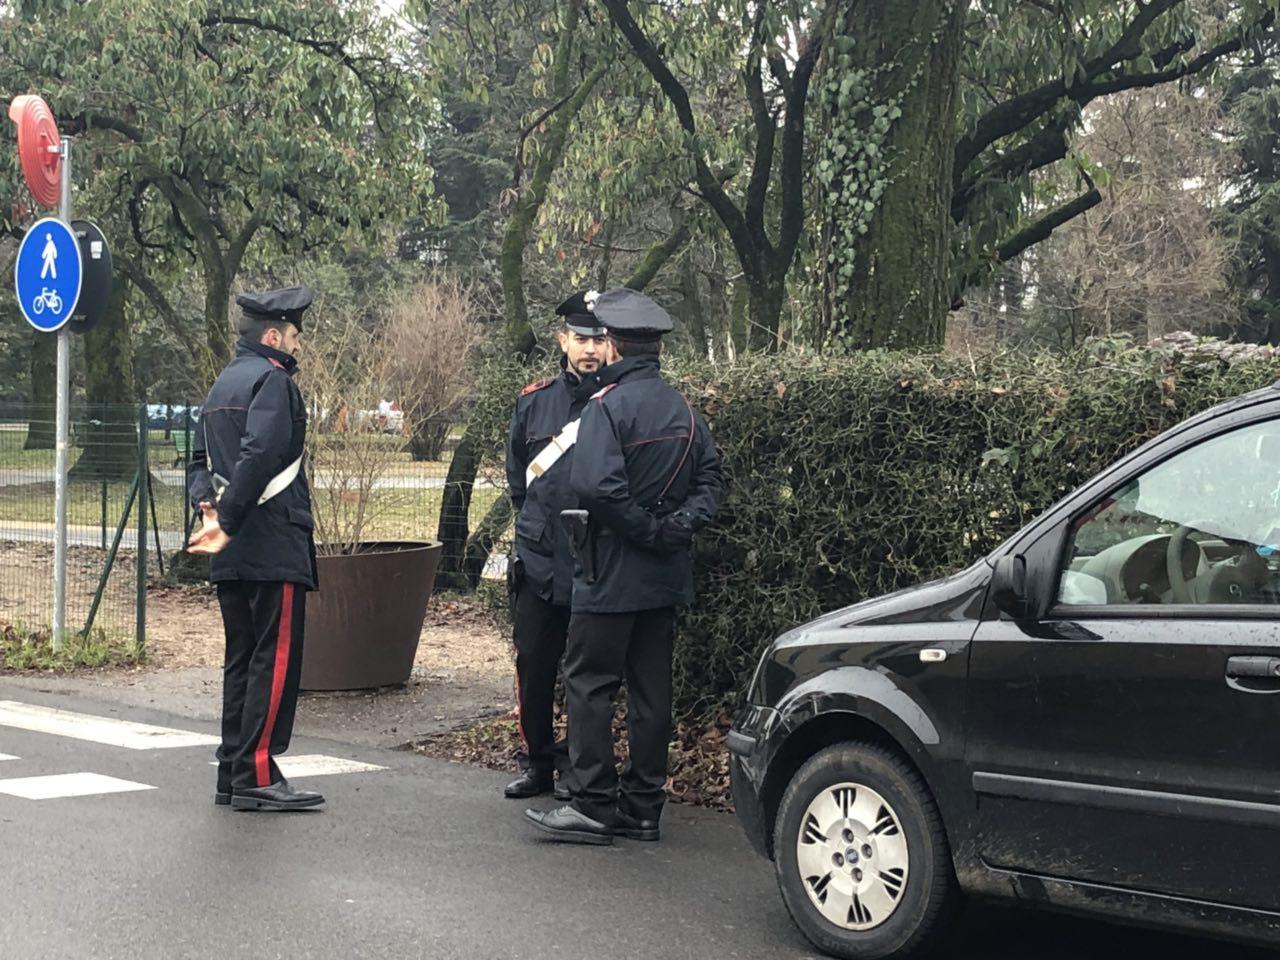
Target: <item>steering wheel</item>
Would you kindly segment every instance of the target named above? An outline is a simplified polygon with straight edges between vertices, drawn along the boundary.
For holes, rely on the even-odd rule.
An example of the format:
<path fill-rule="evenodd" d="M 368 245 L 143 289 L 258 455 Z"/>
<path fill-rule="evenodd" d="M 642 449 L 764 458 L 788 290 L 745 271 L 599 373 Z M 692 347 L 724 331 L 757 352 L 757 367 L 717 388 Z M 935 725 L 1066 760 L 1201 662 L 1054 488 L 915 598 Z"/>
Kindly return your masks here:
<path fill-rule="evenodd" d="M 1191 586 L 1183 572 L 1182 556 L 1185 544 L 1192 532 L 1203 532 L 1204 528 L 1210 525 L 1211 521 L 1198 521 L 1191 524 L 1180 524 L 1171 535 L 1166 548 L 1166 569 L 1174 604 L 1193 604 L 1198 602 L 1192 592 Z M 1219 539 L 1237 549 L 1238 555 L 1243 554 L 1250 548 L 1248 541 L 1219 535 Z M 1211 602 L 1218 586 L 1215 580 L 1209 587 Z M 1196 544 L 1197 551 L 1203 556 L 1203 550 Z M 1227 589 L 1229 585 L 1223 583 L 1222 588 Z"/>

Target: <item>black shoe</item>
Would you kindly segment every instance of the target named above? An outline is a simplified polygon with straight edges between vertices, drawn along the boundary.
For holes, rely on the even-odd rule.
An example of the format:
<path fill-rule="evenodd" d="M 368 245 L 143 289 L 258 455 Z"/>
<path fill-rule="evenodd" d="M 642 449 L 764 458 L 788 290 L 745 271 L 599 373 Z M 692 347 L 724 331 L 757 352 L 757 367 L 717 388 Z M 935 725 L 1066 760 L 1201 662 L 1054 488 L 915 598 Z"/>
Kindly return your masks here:
<path fill-rule="evenodd" d="M 537 828 L 551 835 L 561 842 L 600 845 L 611 845 L 613 841 L 613 832 L 612 828 L 582 813 L 571 806 L 565 805 L 546 812 L 526 809 L 525 816 Z"/>
<path fill-rule="evenodd" d="M 323 796 L 316 792 L 296 790 L 283 779 L 266 787 L 244 788 L 235 788 L 231 798 L 231 805 L 234 810 L 279 811 L 303 809 L 319 806 L 325 802 Z"/>
<path fill-rule="evenodd" d="M 568 786 L 557 779 L 553 793 L 554 799 L 563 803 L 567 803 L 572 800 L 572 793 Z"/>
<path fill-rule="evenodd" d="M 504 789 L 504 797 L 511 799 L 526 799 L 542 795 L 551 792 L 553 788 L 553 778 L 552 774 L 525 769 L 517 779 L 506 785 Z"/>
<path fill-rule="evenodd" d="M 636 818 L 620 810 L 616 813 L 616 822 L 613 829 L 615 835 L 638 841 L 658 841 L 660 837 L 659 822 L 654 820 Z"/>
<path fill-rule="evenodd" d="M 219 788 L 215 793 L 215 798 L 214 803 L 219 806 L 226 805 L 230 805 L 232 798 L 232 791 Z"/>

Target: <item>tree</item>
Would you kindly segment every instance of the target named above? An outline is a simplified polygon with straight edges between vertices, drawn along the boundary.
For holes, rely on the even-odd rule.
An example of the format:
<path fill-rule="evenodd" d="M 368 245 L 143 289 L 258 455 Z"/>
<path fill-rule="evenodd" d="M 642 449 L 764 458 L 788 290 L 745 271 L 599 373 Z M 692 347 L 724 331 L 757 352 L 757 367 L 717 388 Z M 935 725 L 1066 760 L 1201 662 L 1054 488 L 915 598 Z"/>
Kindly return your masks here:
<path fill-rule="evenodd" d="M 406 12 L 419 27 L 423 59 L 449 92 L 445 128 L 433 130 L 432 150 L 455 174 L 446 187 L 463 201 L 462 218 L 435 234 L 454 258 L 459 238 L 469 238 L 463 270 L 474 269 L 473 255 L 491 250 L 501 282 L 502 310 L 492 323 L 494 335 L 488 351 L 516 357 L 521 364 L 538 362 L 548 309 L 582 278 L 578 263 L 565 249 L 588 244 L 571 225 L 556 236 L 557 216 L 566 204 L 566 160 L 585 138 L 583 111 L 598 111 L 615 102 L 616 87 L 603 87 L 615 61 L 606 33 L 589 20 L 582 0 L 546 0 L 530 3 L 479 3 L 474 0 L 452 0 L 429 5 L 410 4 Z M 471 496 L 484 447 L 469 426 L 454 450 L 444 488 L 437 538 L 445 545 L 436 583 L 443 588 L 473 588 L 493 541 L 511 523 L 510 503 L 500 499 L 472 533 L 468 520 Z M 631 259 L 629 282 L 643 287 L 689 236 L 679 223 Z M 488 198 L 492 208 L 482 214 L 477 207 L 480 197 L 463 184 L 497 184 L 495 159 L 505 146 L 507 156 L 504 188 Z M 529 283 L 530 253 L 554 248 L 558 256 L 538 265 L 542 276 Z M 430 249 L 433 231 L 414 231 L 418 239 L 409 249 Z M 482 239 L 478 225 L 489 225 L 493 235 Z"/>
<path fill-rule="evenodd" d="M 730 5 L 728 12 L 714 5 L 689 5 L 674 11 L 659 6 L 636 11 L 628 0 L 600 0 L 623 39 L 650 74 L 676 116 L 697 195 L 712 209 L 728 234 L 747 284 L 750 325 L 748 339 L 750 346 L 770 348 L 776 344 L 787 282 L 805 225 L 805 139 L 810 85 L 825 43 L 829 41 L 838 10 L 835 0 L 823 4 L 751 2 Z M 750 124 L 750 133 L 742 133 L 742 153 L 726 166 L 716 164 L 706 123 L 695 113 L 694 100 L 672 64 L 694 70 L 705 63 L 732 64 L 730 71 L 739 78 L 742 100 L 737 105 Z M 739 200 L 727 185 L 741 169 L 749 172 Z M 711 103 L 723 109 L 721 98 Z"/>
<path fill-rule="evenodd" d="M 72 477 L 79 479 L 131 479 L 138 466 L 136 442 L 128 443 L 128 435 L 137 433 L 132 428 L 136 418 L 125 412 L 136 400 L 131 329 L 131 285 L 124 278 L 117 278 L 104 317 L 99 324 L 84 335 L 85 389 L 89 422 L 83 440 L 83 451 L 72 468 Z"/>
<path fill-rule="evenodd" d="M 1032 174 L 1054 165 L 1071 167 L 1070 145 L 1084 108 L 1101 97 L 1188 80 L 1237 55 L 1274 17 L 1275 0 L 1219 4 L 1189 0 L 1101 3 L 1091 0 L 907 0 L 891 4 L 851 0 L 825 5 L 794 0 L 745 0 L 719 5 L 656 6 L 624 0 L 600 0 L 628 47 L 647 69 L 681 126 L 689 186 L 723 223 L 750 289 L 750 346 L 770 345 L 779 332 L 785 292 L 811 282 L 795 276 L 797 263 L 818 274 L 822 295 L 821 323 L 809 323 L 805 336 L 828 349 L 940 344 L 947 310 L 969 286 L 985 282 L 992 271 L 1102 201 L 1100 192 L 1086 182 L 1079 194 L 1046 211 L 1034 204 Z M 815 203 L 803 187 L 810 176 L 817 182 Z"/>
<path fill-rule="evenodd" d="M 424 83 L 407 69 L 403 36 L 368 0 L 339 4 L 278 0 L 252 5 L 204 0 L 175 6 L 154 0 L 112 0 L 72 5 L 34 0 L 0 37 L 0 79 L 9 90 L 40 89 L 67 132 L 83 136 L 82 160 L 115 186 L 114 203 L 130 225 L 137 255 L 118 258 L 119 268 L 162 315 L 177 326 L 181 319 L 162 282 L 184 260 L 198 265 L 203 283 L 204 348 L 200 360 L 206 382 L 230 356 L 229 298 L 250 249 L 273 249 L 296 255 L 416 213 L 434 213 L 429 168 L 420 159 L 431 108 Z"/>
<path fill-rule="evenodd" d="M 1273 26 L 1252 40 L 1240 70 L 1221 79 L 1217 86 L 1232 121 L 1227 132 L 1238 156 L 1232 172 L 1228 200 L 1222 211 L 1226 227 L 1240 236 L 1238 284 L 1245 295 L 1246 319 L 1239 333 L 1248 339 L 1280 345 L 1280 78 L 1275 59 L 1280 49 L 1280 28 Z"/>
<path fill-rule="evenodd" d="M 1059 228 L 1045 241 L 1002 268 L 988 292 L 966 299 L 973 314 L 971 342 L 987 336 L 994 342 L 1043 342 L 1060 347 L 1076 347 L 1084 337 L 1123 334 L 1143 343 L 1175 331 L 1218 332 L 1233 325 L 1241 306 L 1229 285 L 1236 238 L 1218 214 L 1224 197 L 1230 195 L 1228 176 L 1233 153 L 1220 103 L 1208 89 L 1157 88 L 1121 93 L 1090 105 L 1085 111 L 1082 133 L 1073 138 L 1072 152 L 1081 166 L 1075 170 L 1050 169 L 1037 176 L 1035 204 L 1046 211 L 1077 194 L 1084 183 L 1094 183 L 1103 202 Z"/>
<path fill-rule="evenodd" d="M 1016 0 L 985 0 L 969 7 L 961 75 L 961 98 L 954 150 L 951 220 L 937 226 L 952 235 L 957 256 L 951 266 L 953 303 L 958 303 L 966 287 L 983 282 L 991 270 L 1051 236 L 1056 230 L 1104 202 L 1101 190 L 1085 176 L 1076 194 L 1047 209 L 1036 203 L 1037 172 L 1056 166 L 1065 179 L 1080 165 L 1070 153 L 1086 106 L 1117 94 L 1190 82 L 1234 58 L 1274 23 L 1274 0 L 1246 0 L 1230 4 L 1167 0 L 1098 4 L 1083 0 L 1058 0 L 1052 3 L 1021 3 Z M 919 327 L 927 336 L 895 339 L 893 328 L 878 327 L 879 336 L 856 341 L 861 345 L 938 342 L 942 326 L 932 321 Z M 885 316 L 897 316 L 890 302 Z"/>

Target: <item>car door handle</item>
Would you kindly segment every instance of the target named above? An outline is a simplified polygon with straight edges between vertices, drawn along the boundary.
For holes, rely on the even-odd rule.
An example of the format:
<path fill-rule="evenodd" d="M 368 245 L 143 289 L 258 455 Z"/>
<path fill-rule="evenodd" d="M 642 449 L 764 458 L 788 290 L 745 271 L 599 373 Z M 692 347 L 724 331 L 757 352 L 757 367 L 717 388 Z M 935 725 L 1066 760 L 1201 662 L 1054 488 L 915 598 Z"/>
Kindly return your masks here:
<path fill-rule="evenodd" d="M 1255 679 L 1267 678 L 1280 679 L 1280 657 L 1252 656 L 1234 656 L 1227 658 L 1226 677 L 1240 679 L 1244 678 Z"/>

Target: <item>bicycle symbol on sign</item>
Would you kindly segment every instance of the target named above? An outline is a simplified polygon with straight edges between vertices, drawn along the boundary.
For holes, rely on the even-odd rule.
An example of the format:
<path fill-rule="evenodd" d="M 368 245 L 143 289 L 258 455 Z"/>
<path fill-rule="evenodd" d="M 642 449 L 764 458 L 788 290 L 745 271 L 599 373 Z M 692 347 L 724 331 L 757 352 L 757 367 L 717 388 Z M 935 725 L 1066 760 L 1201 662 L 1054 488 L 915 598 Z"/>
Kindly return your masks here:
<path fill-rule="evenodd" d="M 63 301 L 56 291 L 48 288 L 42 288 L 42 292 L 33 300 L 32 307 L 34 313 L 38 315 L 42 313 L 46 307 L 54 314 L 60 313 L 63 306 Z"/>

